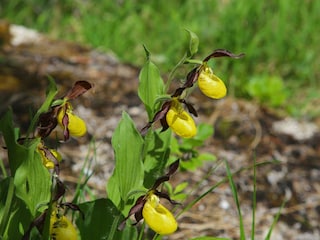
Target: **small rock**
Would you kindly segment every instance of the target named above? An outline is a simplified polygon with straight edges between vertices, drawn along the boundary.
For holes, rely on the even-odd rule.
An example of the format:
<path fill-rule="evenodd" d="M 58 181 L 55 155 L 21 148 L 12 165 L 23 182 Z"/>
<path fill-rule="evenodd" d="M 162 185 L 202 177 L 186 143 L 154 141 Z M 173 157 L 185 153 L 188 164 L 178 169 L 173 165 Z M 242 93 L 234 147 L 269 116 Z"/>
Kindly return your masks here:
<path fill-rule="evenodd" d="M 300 141 L 307 140 L 313 137 L 315 133 L 319 131 L 319 130 L 316 124 L 304 121 L 299 121 L 295 119 L 289 117 L 282 120 L 274 122 L 272 126 L 273 131 L 279 134 L 289 135 L 290 136 L 294 138 L 295 140 Z"/>

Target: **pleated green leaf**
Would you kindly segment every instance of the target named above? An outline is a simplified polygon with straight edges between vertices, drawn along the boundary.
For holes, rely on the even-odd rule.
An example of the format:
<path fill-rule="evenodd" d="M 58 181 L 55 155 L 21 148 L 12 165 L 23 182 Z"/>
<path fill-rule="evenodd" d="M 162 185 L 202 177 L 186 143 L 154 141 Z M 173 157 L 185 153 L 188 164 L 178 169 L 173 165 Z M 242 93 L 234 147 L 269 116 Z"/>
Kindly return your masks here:
<path fill-rule="evenodd" d="M 161 77 L 159 70 L 155 64 L 150 60 L 148 51 L 145 47 L 146 54 L 147 56 L 147 60 L 145 64 L 141 70 L 139 76 L 139 83 L 138 94 L 141 100 L 144 104 L 147 112 L 148 113 L 149 121 L 151 121 L 156 110 L 158 110 L 156 105 L 155 103 L 157 98 L 162 95 L 164 94 L 164 83 Z"/>
<path fill-rule="evenodd" d="M 142 187 L 143 175 L 144 177 L 143 165 L 141 159 L 141 153 L 143 144 L 143 140 L 140 134 L 137 130 L 131 118 L 127 113 L 123 112 L 121 120 L 116 129 L 112 138 L 112 144 L 115 154 L 115 169 L 111 178 L 108 183 L 107 189 L 109 198 L 117 205 L 120 203 L 119 200 L 126 202 L 128 199 L 128 194 L 132 191 Z"/>
<path fill-rule="evenodd" d="M 12 118 L 12 112 L 8 111 L 0 122 L 1 124 L 0 130 L 4 137 L 8 153 L 9 163 L 14 182 L 15 190 L 15 195 L 23 201 L 24 201 L 32 216 L 35 216 L 37 207 L 48 202 L 50 198 L 51 178 L 47 169 L 43 166 L 41 158 L 38 152 L 35 151 L 41 139 L 34 139 L 23 145 L 18 143 L 19 130 L 13 127 Z"/>
<path fill-rule="evenodd" d="M 76 222 L 76 223 L 80 232 L 81 238 L 82 240 L 101 239 L 111 240 L 116 239 L 120 240 L 135 239 L 137 238 L 137 229 L 129 225 L 122 231 L 117 230 L 120 220 L 124 218 L 121 213 L 113 203 L 113 202 L 108 199 L 98 199 L 91 202 L 86 202 L 79 205 L 79 206 L 85 217 L 82 219 L 80 215 Z"/>

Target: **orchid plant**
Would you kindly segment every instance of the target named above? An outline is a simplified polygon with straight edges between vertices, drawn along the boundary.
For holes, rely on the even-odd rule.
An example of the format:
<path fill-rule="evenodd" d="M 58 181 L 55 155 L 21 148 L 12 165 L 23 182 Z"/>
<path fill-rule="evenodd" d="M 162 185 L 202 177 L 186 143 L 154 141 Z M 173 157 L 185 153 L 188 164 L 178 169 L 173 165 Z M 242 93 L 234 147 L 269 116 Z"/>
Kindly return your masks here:
<path fill-rule="evenodd" d="M 74 112 L 71 102 L 92 88 L 88 81 L 77 81 L 64 97 L 55 100 L 57 89 L 54 81 L 50 79 L 46 100 L 35 115 L 25 137 L 21 136 L 18 129 L 13 126 L 10 109 L 1 120 L 0 130 L 4 137 L 11 175 L 1 179 L 0 186 L 1 197 L 0 226 L 0 235 L 5 239 L 80 239 L 138 239 L 142 239 L 148 226 L 156 235 L 166 235 L 174 233 L 180 228 L 174 212 L 163 205 L 160 199 L 165 199 L 178 208 L 182 206 L 163 190 L 163 183 L 169 184 L 170 177 L 179 170 L 180 160 L 172 160 L 171 148 L 176 139 L 193 139 L 204 131 L 199 130 L 193 118 L 199 115 L 187 98 L 196 85 L 208 98 L 219 99 L 226 95 L 227 89 L 223 81 L 215 75 L 207 62 L 213 58 L 222 57 L 239 58 L 244 54 L 236 55 L 226 50 L 217 49 L 201 61 L 192 59 L 198 48 L 198 37 L 189 30 L 190 46 L 187 52 L 170 76 L 165 84 L 156 65 L 151 61 L 149 51 L 145 48 L 147 60 L 140 73 L 138 94 L 146 109 L 148 116 L 147 124 L 139 131 L 128 114 L 124 111 L 112 138 L 112 144 L 115 154 L 115 167 L 112 175 L 106 184 L 106 198 L 80 202 L 65 202 L 66 187 L 59 177 L 62 158 L 58 150 L 46 146 L 46 140 L 54 130 L 61 129 L 63 138 L 57 141 L 67 144 L 68 139 L 82 137 L 87 133 L 86 123 Z M 182 64 L 190 64 L 194 66 L 187 75 L 185 82 L 170 94 L 168 90 L 175 72 Z M 157 129 L 155 123 L 159 121 L 163 129 Z M 70 219 L 70 209 L 74 218 Z M 133 214 L 136 221 L 132 223 Z M 146 224 L 140 224 L 143 220 Z"/>

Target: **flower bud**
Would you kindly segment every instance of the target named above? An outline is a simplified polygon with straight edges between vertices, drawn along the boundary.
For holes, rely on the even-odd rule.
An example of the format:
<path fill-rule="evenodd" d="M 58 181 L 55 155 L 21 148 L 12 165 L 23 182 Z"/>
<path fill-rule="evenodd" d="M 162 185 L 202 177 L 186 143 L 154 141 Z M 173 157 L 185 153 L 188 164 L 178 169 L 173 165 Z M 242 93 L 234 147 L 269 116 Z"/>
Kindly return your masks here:
<path fill-rule="evenodd" d="M 151 194 L 147 199 L 146 203 L 144 205 L 142 212 L 143 217 L 146 222 L 152 230 L 161 235 L 166 235 L 171 234 L 177 230 L 178 225 L 174 217 L 170 211 L 162 205 L 160 203 L 159 197 L 153 194 Z"/>
<path fill-rule="evenodd" d="M 198 85 L 200 90 L 207 96 L 214 99 L 218 99 L 222 98 L 226 95 L 227 91 L 226 87 L 223 81 L 215 75 L 210 67 L 206 66 L 202 69 L 198 78 Z"/>
<path fill-rule="evenodd" d="M 181 104 L 178 100 L 174 99 L 173 98 L 170 108 L 167 113 L 166 116 L 166 120 L 169 127 L 179 136 L 186 138 L 190 138 L 196 135 L 197 131 L 197 129 L 193 119 L 183 108 Z"/>

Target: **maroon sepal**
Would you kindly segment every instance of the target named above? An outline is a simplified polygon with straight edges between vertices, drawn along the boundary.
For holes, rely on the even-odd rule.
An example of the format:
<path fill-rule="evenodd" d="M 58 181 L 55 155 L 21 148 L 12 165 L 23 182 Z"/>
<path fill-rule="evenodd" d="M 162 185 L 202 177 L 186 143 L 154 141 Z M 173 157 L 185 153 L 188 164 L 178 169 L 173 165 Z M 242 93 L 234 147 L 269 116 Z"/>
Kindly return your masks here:
<path fill-rule="evenodd" d="M 193 106 L 193 105 L 187 102 L 183 99 L 182 98 L 181 102 L 184 103 L 190 113 L 194 115 L 196 118 L 198 116 L 197 112 Z"/>
<path fill-rule="evenodd" d="M 126 221 L 134 214 L 135 215 L 136 223 L 132 224 L 135 225 L 143 218 L 142 213 L 143 207 L 146 201 L 145 196 L 145 195 L 139 197 L 134 205 L 130 210 L 127 217 L 119 224 L 118 229 L 119 230 L 123 230 L 125 226 Z"/>
<path fill-rule="evenodd" d="M 45 211 L 38 216 L 38 217 L 33 220 L 29 226 L 28 230 L 25 232 L 22 238 L 22 240 L 29 240 L 30 238 L 30 234 L 33 228 L 36 227 L 41 233 L 43 230 L 43 229 L 46 217 L 47 211 L 46 209 Z"/>
<path fill-rule="evenodd" d="M 203 62 L 207 62 L 208 61 L 212 58 L 223 57 L 240 58 L 244 56 L 246 54 L 242 53 L 237 55 L 232 53 L 232 52 L 229 51 L 224 49 L 216 49 L 218 50 L 214 50 L 214 52 L 207 56 L 203 61 Z"/>
<path fill-rule="evenodd" d="M 77 81 L 73 86 L 71 90 L 66 94 L 65 98 L 70 99 L 68 100 L 74 99 L 78 97 L 86 92 L 90 89 L 92 88 L 92 86 L 89 82 L 85 81 Z"/>
<path fill-rule="evenodd" d="M 67 141 L 69 138 L 70 137 L 69 132 L 68 126 L 69 124 L 69 118 L 67 112 L 66 114 L 66 109 L 65 107 L 64 117 L 63 115 L 62 121 L 63 129 L 64 141 Z"/>
<path fill-rule="evenodd" d="M 180 161 L 179 159 L 177 160 L 171 164 L 170 163 L 169 170 L 165 175 L 158 178 L 155 182 L 152 188 L 150 189 L 155 190 L 161 185 L 159 184 L 162 184 L 164 182 L 169 180 L 171 176 L 172 175 L 176 172 L 179 166 L 179 161 Z"/>
<path fill-rule="evenodd" d="M 159 192 L 160 191 L 155 191 L 155 193 L 153 193 L 159 197 L 159 198 L 163 198 L 169 201 L 171 204 L 176 205 L 180 204 L 180 203 L 175 201 L 171 199 L 167 193 Z"/>
<path fill-rule="evenodd" d="M 140 130 L 140 133 L 143 135 L 145 135 L 147 131 L 152 125 L 153 123 L 159 121 L 160 119 L 163 128 L 162 131 L 166 130 L 168 127 L 167 128 L 166 123 L 164 123 L 162 119 L 165 119 L 166 115 L 169 110 L 171 105 L 171 101 L 168 101 L 164 103 L 159 111 L 156 113 L 151 122 L 150 122 Z"/>
<path fill-rule="evenodd" d="M 39 116 L 38 125 L 36 130 L 38 135 L 42 138 L 44 138 L 48 136 L 57 125 L 56 112 L 57 112 L 56 108 L 52 108 L 47 112 L 43 113 Z"/>

